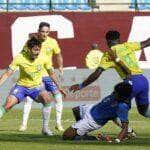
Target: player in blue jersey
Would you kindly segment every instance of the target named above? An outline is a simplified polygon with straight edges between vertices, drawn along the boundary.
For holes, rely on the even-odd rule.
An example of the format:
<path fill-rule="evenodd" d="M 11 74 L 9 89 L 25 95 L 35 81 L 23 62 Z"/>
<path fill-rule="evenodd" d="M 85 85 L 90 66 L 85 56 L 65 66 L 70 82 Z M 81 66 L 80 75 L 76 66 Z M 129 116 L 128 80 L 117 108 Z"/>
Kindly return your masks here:
<path fill-rule="evenodd" d="M 85 138 L 86 136 L 85 135 L 91 131 L 98 129 L 105 125 L 109 120 L 113 120 L 117 118 L 119 118 L 121 121 L 122 125 L 122 129 L 120 133 L 118 135 L 116 139 L 116 142 L 119 142 L 126 138 L 128 131 L 128 112 L 130 109 L 130 102 L 128 99 L 131 95 L 132 91 L 132 87 L 131 84 L 123 82 L 118 84 L 117 84 L 114 89 L 114 92 L 110 95 L 106 97 L 100 102 L 94 105 L 84 105 L 80 106 L 80 113 L 82 113 L 82 115 L 78 115 L 82 118 L 77 118 L 75 119 L 79 120 L 70 127 L 63 133 L 63 139 L 67 140 L 71 140 L 82 139 L 82 137 L 84 137 L 83 139 L 87 139 Z"/>

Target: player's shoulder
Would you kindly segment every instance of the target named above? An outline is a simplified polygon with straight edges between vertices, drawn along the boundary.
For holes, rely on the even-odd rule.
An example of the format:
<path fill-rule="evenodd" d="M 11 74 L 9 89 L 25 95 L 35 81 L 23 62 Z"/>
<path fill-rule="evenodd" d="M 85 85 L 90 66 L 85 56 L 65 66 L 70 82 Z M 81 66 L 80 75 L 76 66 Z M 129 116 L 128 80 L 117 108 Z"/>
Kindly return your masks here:
<path fill-rule="evenodd" d="M 49 57 L 44 53 L 40 53 L 39 58 L 38 56 L 39 61 L 45 61 L 49 60 Z"/>
<path fill-rule="evenodd" d="M 50 43 L 57 43 L 56 39 L 48 36 L 47 38 L 47 42 Z"/>

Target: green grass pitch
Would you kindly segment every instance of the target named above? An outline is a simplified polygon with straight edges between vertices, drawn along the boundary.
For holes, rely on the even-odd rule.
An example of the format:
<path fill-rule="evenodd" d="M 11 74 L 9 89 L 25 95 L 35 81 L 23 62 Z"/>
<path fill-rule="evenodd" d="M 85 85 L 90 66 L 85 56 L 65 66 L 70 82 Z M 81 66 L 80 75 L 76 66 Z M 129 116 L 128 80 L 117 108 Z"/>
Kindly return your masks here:
<path fill-rule="evenodd" d="M 93 141 L 83 141 L 79 142 L 67 141 L 63 141 L 61 138 L 61 133 L 55 130 L 55 112 L 53 108 L 51 116 L 50 124 L 49 124 L 52 130 L 54 131 L 55 135 L 51 137 L 46 137 L 41 134 L 41 122 L 42 124 L 41 115 L 41 111 L 36 109 L 37 110 L 33 109 L 31 113 L 27 131 L 23 132 L 19 132 L 18 130 L 19 126 L 21 123 L 22 116 L 22 112 L 19 110 L 12 110 L 5 115 L 0 121 L 0 150 L 103 150 L 107 149 L 114 150 L 150 150 L 150 120 L 149 118 L 145 118 L 141 116 L 137 113 L 136 109 L 132 109 L 130 113 L 130 126 L 132 126 L 136 132 L 138 136 L 134 139 L 128 140 L 123 143 L 118 144 L 112 143 L 101 142 Z M 118 127 L 111 122 L 110 122 L 102 128 L 101 131 L 112 136 L 112 137 L 116 137 L 116 136 L 120 130 Z M 68 109 L 64 109 L 63 114 L 63 124 L 65 128 L 69 127 L 74 121 L 71 111 L 71 109 L 66 108 Z M 90 134 L 97 135 L 98 131 L 96 131 Z"/>

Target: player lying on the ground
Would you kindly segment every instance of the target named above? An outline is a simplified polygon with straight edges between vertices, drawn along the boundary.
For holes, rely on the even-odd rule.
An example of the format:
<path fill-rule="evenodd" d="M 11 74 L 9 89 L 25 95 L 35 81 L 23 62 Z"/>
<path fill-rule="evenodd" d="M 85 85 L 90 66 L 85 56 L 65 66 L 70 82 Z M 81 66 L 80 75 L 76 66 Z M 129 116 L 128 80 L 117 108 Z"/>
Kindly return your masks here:
<path fill-rule="evenodd" d="M 106 97 L 100 102 L 94 105 L 88 105 L 90 106 L 85 105 L 79 107 L 82 108 L 79 110 L 83 111 L 81 116 L 80 115 L 76 113 L 76 119 L 79 120 L 70 127 L 63 133 L 63 139 L 68 140 L 73 140 L 86 139 L 86 134 L 90 132 L 91 131 L 98 129 L 105 125 L 109 120 L 113 120 L 117 118 L 119 118 L 122 124 L 122 129 L 120 133 L 118 135 L 116 139 L 117 142 L 119 142 L 125 139 L 127 135 L 128 131 L 128 112 L 130 109 L 130 102 L 128 99 L 130 96 L 132 92 L 132 87 L 129 83 L 125 83 L 124 82 L 117 84 L 114 89 L 114 92 L 110 95 Z M 79 116 L 82 117 L 80 119 Z M 88 135 L 87 138 L 88 140 Z"/>
<path fill-rule="evenodd" d="M 61 72 L 63 75 L 63 59 L 62 57 L 60 48 L 56 40 L 50 37 L 49 38 L 50 30 L 50 24 L 46 22 L 41 22 L 39 25 L 39 27 L 37 37 L 42 43 L 41 46 L 41 53 L 44 53 L 48 58 L 49 56 L 49 60 L 52 64 L 52 57 L 55 57 L 58 68 Z M 61 120 L 62 114 L 63 104 L 62 99 L 62 95 L 55 83 L 52 80 L 48 75 L 46 71 L 44 71 L 43 74 L 43 82 L 45 89 L 49 92 L 51 92 L 54 98 L 55 105 L 56 111 L 56 124 L 55 128 L 61 131 L 63 131 L 64 130 L 62 126 Z M 20 127 L 19 131 L 25 131 L 27 128 L 27 124 L 33 100 L 29 97 L 27 97 L 24 106 L 23 115 L 23 119 L 22 124 Z M 47 107 L 43 107 L 42 111 L 43 121 L 42 130 L 44 130 L 44 134 L 47 135 L 53 135 L 52 131 L 49 129 L 48 124 L 50 117 L 51 107 L 52 107 L 50 103 L 48 107 L 48 104 Z M 24 52 L 26 49 L 26 44 L 23 49 Z"/>
<path fill-rule="evenodd" d="M 133 90 L 132 95 L 129 99 L 135 98 L 138 110 L 140 114 L 146 117 L 150 116 L 150 99 L 148 94 L 149 92 L 149 79 L 144 76 L 142 71 L 139 67 L 138 64 L 138 60 L 137 60 L 135 55 L 135 51 L 140 50 L 146 47 L 150 46 L 150 38 L 144 41 L 140 42 L 132 42 L 121 43 L 120 38 L 120 33 L 117 31 L 108 31 L 106 35 L 107 44 L 109 48 L 109 50 L 104 53 L 102 57 L 103 58 L 97 59 L 97 52 L 95 57 L 94 58 L 92 53 L 92 59 L 89 59 L 89 60 L 88 64 L 91 60 L 92 63 L 94 61 L 96 65 L 96 71 L 91 74 L 82 84 L 77 84 L 72 86 L 71 89 L 74 91 L 80 90 L 93 82 L 100 76 L 102 72 L 110 68 L 114 68 L 117 71 L 121 78 L 127 82 L 131 82 L 132 84 Z"/>
<path fill-rule="evenodd" d="M 54 72 L 51 64 L 48 57 L 42 55 L 44 55 L 45 54 L 40 54 L 41 42 L 37 39 L 33 37 L 29 41 L 28 39 L 27 45 L 28 49 L 26 52 L 22 52 L 14 58 L 8 69 L 5 73 L 1 75 L 0 80 L 0 85 L 2 85 L 7 78 L 11 75 L 18 69 L 19 69 L 20 76 L 15 86 L 11 89 L 10 93 L 5 102 L 4 106 L 0 106 L 0 118 L 9 110 L 15 105 L 23 101 L 28 96 L 35 100 L 35 101 L 40 102 L 45 106 L 51 102 L 51 100 L 47 91 L 43 89 L 41 85 L 42 79 L 42 72 L 46 69 L 49 75 L 58 87 L 61 92 L 65 95 L 65 93 L 61 88 L 57 80 L 56 76 Z"/>

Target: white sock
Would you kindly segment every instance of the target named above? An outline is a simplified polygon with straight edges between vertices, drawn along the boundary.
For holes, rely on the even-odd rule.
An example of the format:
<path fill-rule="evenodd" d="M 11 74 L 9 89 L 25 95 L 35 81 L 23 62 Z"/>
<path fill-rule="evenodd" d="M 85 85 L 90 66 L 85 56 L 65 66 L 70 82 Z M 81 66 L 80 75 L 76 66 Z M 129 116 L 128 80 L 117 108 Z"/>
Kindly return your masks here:
<path fill-rule="evenodd" d="M 56 124 L 60 124 L 61 125 L 62 112 L 63 108 L 62 97 L 61 93 L 56 94 L 54 96 L 55 100 L 56 114 Z"/>
<path fill-rule="evenodd" d="M 25 103 L 24 104 L 23 117 L 22 125 L 25 126 L 27 126 L 27 124 L 29 116 L 31 110 L 33 99 L 29 98 L 31 97 L 26 97 Z"/>
<path fill-rule="evenodd" d="M 51 108 L 51 103 L 48 104 L 44 105 L 46 106 L 43 106 L 42 112 L 43 124 L 42 127 L 43 125 L 43 130 L 48 130 L 49 118 L 50 118 Z"/>

